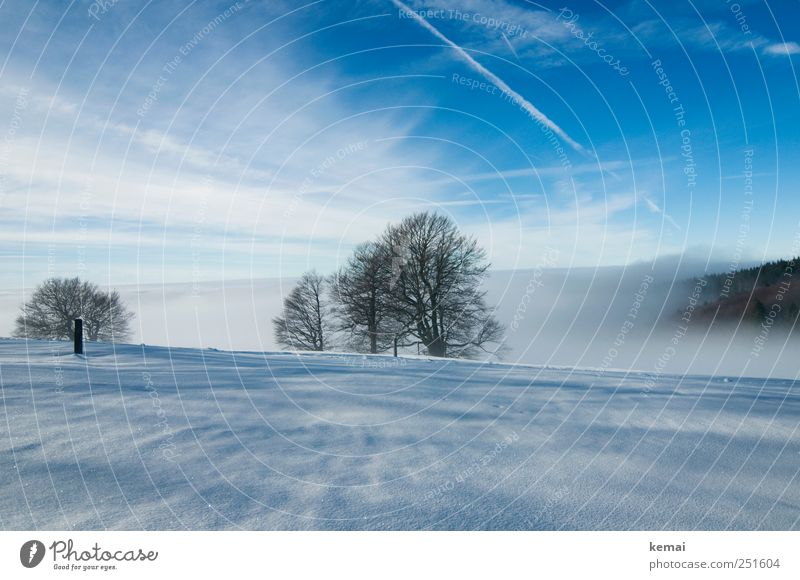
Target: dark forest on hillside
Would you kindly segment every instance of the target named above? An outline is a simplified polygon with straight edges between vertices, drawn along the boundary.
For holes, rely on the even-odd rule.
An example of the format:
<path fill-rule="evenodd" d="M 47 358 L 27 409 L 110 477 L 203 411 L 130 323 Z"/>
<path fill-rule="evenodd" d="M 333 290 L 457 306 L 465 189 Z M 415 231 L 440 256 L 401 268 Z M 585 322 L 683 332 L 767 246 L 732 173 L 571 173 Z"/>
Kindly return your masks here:
<path fill-rule="evenodd" d="M 708 285 L 703 289 L 702 305 L 697 308 L 694 314 L 694 320 L 709 322 L 713 320 L 724 322 L 748 321 L 759 324 L 770 319 L 772 324 L 794 324 L 800 312 L 800 285 L 796 278 L 800 274 L 797 270 L 799 257 L 768 262 L 761 265 L 735 271 L 705 276 Z"/>

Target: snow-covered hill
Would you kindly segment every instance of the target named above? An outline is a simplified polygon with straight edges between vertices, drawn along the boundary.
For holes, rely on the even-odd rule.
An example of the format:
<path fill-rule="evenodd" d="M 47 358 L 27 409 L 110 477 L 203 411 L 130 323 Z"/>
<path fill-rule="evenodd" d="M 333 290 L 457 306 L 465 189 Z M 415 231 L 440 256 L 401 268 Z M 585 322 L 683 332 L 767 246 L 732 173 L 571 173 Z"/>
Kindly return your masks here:
<path fill-rule="evenodd" d="M 73 356 L 67 343 L 0 340 L 0 526 L 6 529 L 220 529 L 796 529 L 800 526 L 799 443 L 800 391 L 793 381 L 662 375 L 655 383 L 647 375 L 380 356 L 268 353 L 89 344 L 86 358 Z"/>

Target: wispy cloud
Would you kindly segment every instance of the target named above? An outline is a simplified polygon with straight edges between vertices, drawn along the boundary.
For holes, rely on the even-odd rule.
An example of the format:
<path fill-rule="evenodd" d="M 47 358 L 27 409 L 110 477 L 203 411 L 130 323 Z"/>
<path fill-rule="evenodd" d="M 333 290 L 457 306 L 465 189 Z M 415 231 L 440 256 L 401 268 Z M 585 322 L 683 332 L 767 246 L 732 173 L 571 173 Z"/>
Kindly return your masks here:
<path fill-rule="evenodd" d="M 750 51 L 754 49 L 767 56 L 786 56 L 800 53 L 800 44 L 794 41 L 777 42 L 764 35 L 750 30 L 746 33 L 720 20 L 703 20 L 684 18 L 670 20 L 669 28 L 663 20 L 644 20 L 633 27 L 634 33 L 642 40 L 647 42 L 648 46 L 675 47 L 677 42 L 686 47 L 698 50 L 713 51 L 720 51 L 731 53 Z"/>
<path fill-rule="evenodd" d="M 523 178 L 535 180 L 542 178 L 557 178 L 562 179 L 566 176 L 576 177 L 582 175 L 591 175 L 598 176 L 603 173 L 618 177 L 618 172 L 629 174 L 635 170 L 640 170 L 654 164 L 659 164 L 673 160 L 673 158 L 662 157 L 660 158 L 646 158 L 627 160 L 611 160 L 590 162 L 575 164 L 566 169 L 560 165 L 534 166 L 522 168 L 498 170 L 491 172 L 486 172 L 459 174 L 458 178 L 461 182 L 470 183 L 492 181 L 500 181 Z M 440 185 L 452 183 L 453 179 L 432 180 L 430 185 Z"/>
<path fill-rule="evenodd" d="M 162 2 L 143 12 L 121 2 L 97 25 L 73 11 L 58 25 L 64 7 L 51 0 L 43 0 L 0 76 L 0 106 L 11 112 L 22 85 L 31 92 L 0 166 L 0 238 L 8 255 L 46 256 L 49 243 L 60 249 L 65 271 L 74 265 L 77 246 L 95 253 L 99 267 L 186 280 L 193 248 L 215 253 L 227 276 L 295 275 L 307 267 L 326 269 L 336 258 L 403 215 L 422 207 L 447 212 L 487 243 L 496 267 L 532 266 L 531 246 L 560 244 L 565 264 L 618 264 L 630 259 L 646 259 L 678 242 L 673 229 L 701 238 L 719 234 L 689 218 L 692 201 L 683 197 L 681 155 L 668 131 L 676 129 L 661 95 L 642 92 L 646 112 L 633 106 L 628 82 L 605 82 L 595 54 L 556 19 L 558 12 L 509 0 L 404 0 L 318 4 L 302 9 L 290 1 L 249 4 L 213 31 L 167 77 L 146 115 L 136 113 L 178 51 L 218 10 L 215 4 L 194 3 L 173 26 L 165 26 L 179 9 Z M 669 51 L 723 51 L 734 72 L 737 59 L 769 54 L 766 77 L 773 100 L 767 108 L 758 90 L 747 95 L 749 134 L 759 155 L 759 175 L 776 175 L 758 128 L 778 119 L 795 129 L 779 78 L 781 57 L 799 53 L 798 43 L 742 33 L 726 6 L 708 2 L 707 24 L 674 7 L 665 19 L 634 28 L 644 46 L 666 61 Z M 711 144 L 704 103 L 697 107 L 694 72 L 676 66 L 669 71 L 691 116 L 694 151 L 716 188 L 716 158 L 726 164 L 720 172 L 734 177 L 742 156 L 724 139 Z M 647 57 L 623 24 L 653 20 L 652 6 L 636 19 L 623 6 L 611 14 L 581 6 L 581 25 L 604 45 L 633 62 Z M 570 155 L 586 148 L 600 153 L 564 167 L 542 148 L 540 127 Z M 490 95 L 449 83 L 444 73 L 455 70 L 499 88 Z M 384 18 L 392 8 L 447 8 L 440 17 Z M 729 73 L 697 58 L 697 74 L 710 85 Z M 637 87 L 653 85 L 652 70 L 640 60 L 630 81 Z M 793 187 L 786 177 L 794 143 L 781 142 L 781 185 Z M 31 282 L 48 266 L 41 260 L 24 262 Z M 91 51 L 76 50 L 76 43 L 91 24 Z M 58 28 L 34 76 L 29 74 L 52 30 Z M 711 97 L 714 118 L 727 97 L 721 90 Z M 17 32 L 10 24 L 0 34 L 10 46 Z M 112 247 L 129 257 L 109 265 Z M 726 180 L 720 193 L 739 192 L 740 186 Z M 287 16 L 266 27 L 265 12 Z M 0 276 L 19 276 L 19 270 L 8 266 Z M 781 191 L 782 209 L 795 202 Z M 575 112 L 575 118 L 566 114 L 555 98 Z M 497 106 L 512 97 L 519 107 Z M 0 16 L 15 12 L 0 5 Z M 596 82 L 597 94 L 583 81 Z"/>

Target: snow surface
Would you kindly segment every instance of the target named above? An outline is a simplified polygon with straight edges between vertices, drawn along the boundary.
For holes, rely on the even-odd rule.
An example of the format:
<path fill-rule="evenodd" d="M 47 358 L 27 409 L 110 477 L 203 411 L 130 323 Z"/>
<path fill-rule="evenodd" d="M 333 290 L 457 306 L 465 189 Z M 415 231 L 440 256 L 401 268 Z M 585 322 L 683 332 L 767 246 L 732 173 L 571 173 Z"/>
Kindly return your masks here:
<path fill-rule="evenodd" d="M 800 391 L 793 380 L 663 375 L 652 385 L 645 374 L 379 356 L 240 352 L 127 345 L 89 344 L 85 358 L 72 356 L 68 342 L 1 340 L 0 345 L 0 527 L 7 529 L 460 529 L 800 529 L 799 445 Z"/>

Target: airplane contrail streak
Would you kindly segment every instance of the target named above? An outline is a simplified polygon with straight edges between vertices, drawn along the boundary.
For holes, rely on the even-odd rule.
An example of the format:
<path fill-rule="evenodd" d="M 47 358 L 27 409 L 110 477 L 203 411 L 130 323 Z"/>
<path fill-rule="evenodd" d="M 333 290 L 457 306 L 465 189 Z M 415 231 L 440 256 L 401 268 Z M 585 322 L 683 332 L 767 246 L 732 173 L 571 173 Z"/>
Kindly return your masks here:
<path fill-rule="evenodd" d="M 513 89 L 504 81 L 478 62 L 457 44 L 449 39 L 430 23 L 399 0 L 392 0 L 394 5 L 403 10 L 428 31 L 456 51 L 456 54 L 474 70 L 489 80 L 502 91 L 511 97 L 532 117 L 550 129 L 576 151 L 591 158 L 595 158 L 590 153 L 568 135 L 529 101 Z"/>

